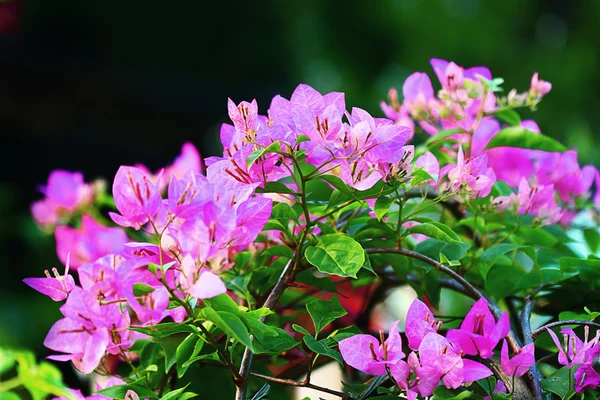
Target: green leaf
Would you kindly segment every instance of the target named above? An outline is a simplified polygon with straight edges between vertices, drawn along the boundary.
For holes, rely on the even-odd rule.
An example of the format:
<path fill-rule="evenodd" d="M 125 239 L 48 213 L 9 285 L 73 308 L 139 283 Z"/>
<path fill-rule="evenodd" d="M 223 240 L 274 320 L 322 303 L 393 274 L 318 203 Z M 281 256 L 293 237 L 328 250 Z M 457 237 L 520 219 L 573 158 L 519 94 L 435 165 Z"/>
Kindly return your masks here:
<path fill-rule="evenodd" d="M 140 385 L 136 384 L 127 384 L 123 385 L 116 385 L 98 392 L 96 393 L 113 399 L 123 400 L 128 390 L 133 390 L 141 398 L 158 399 L 158 396 L 150 389 Z"/>
<path fill-rule="evenodd" d="M 437 259 L 440 257 L 440 253 L 444 255 L 448 260 L 459 261 L 466 255 L 470 245 L 466 243 L 451 243 L 440 241 L 433 239 L 428 239 L 417 244 L 414 250 L 433 259 Z M 415 265 L 424 266 L 422 267 L 430 268 L 430 266 L 419 260 L 414 260 Z"/>
<path fill-rule="evenodd" d="M 264 335 L 254 333 L 254 343 L 255 354 L 262 354 L 279 355 L 291 349 L 299 344 L 288 332 L 278 327 L 269 326 L 270 330 L 276 335 Z"/>
<path fill-rule="evenodd" d="M 161 400 L 174 400 L 178 399 L 179 395 L 182 394 L 189 384 L 184 387 L 174 390 L 166 394 L 159 399 Z"/>
<path fill-rule="evenodd" d="M 334 320 L 347 315 L 347 313 L 340 303 L 337 295 L 334 295 L 331 300 L 316 300 L 306 305 L 306 307 L 313 321 L 315 328 L 315 336 L 325 327 Z"/>
<path fill-rule="evenodd" d="M 21 400 L 21 397 L 18 395 L 12 392 L 0 392 L 0 400 Z"/>
<path fill-rule="evenodd" d="M 320 340 L 316 340 L 313 336 L 309 335 L 304 335 L 303 339 L 306 345 L 310 350 L 314 352 L 334 359 L 339 362 L 343 368 L 343 360 L 340 353 L 337 351 L 328 347 L 325 339 Z"/>
<path fill-rule="evenodd" d="M 465 391 L 458 393 L 443 386 L 438 386 L 438 387 L 433 394 L 432 400 L 462 400 L 470 397 L 474 393 L 470 391 Z"/>
<path fill-rule="evenodd" d="M 478 267 L 481 274 L 484 279 L 486 279 L 488 272 L 497 261 L 506 254 L 513 251 L 525 247 L 523 246 L 507 243 L 502 243 L 493 246 L 488 249 L 482 253 L 477 262 Z"/>
<path fill-rule="evenodd" d="M 133 287 L 134 294 L 136 297 L 139 296 L 146 295 L 153 292 L 156 289 L 148 285 L 141 283 L 135 283 Z"/>
<path fill-rule="evenodd" d="M 382 196 L 378 198 L 377 199 L 374 206 L 374 210 L 378 221 L 382 221 L 381 220 L 385 215 L 394 203 L 394 199 L 390 197 L 386 196 Z"/>
<path fill-rule="evenodd" d="M 494 113 L 499 119 L 511 125 L 516 126 L 520 124 L 521 123 L 521 119 L 518 113 L 514 110 L 508 109 L 504 109 L 506 110 L 500 110 Z"/>
<path fill-rule="evenodd" d="M 296 324 L 292 324 L 292 328 L 297 332 L 301 333 L 304 335 L 311 335 L 305 328 L 301 326 Z"/>
<path fill-rule="evenodd" d="M 573 375 L 575 368 L 570 370 L 567 366 L 564 366 L 545 379 L 540 382 L 540 386 L 545 390 L 560 396 L 561 399 L 565 399 L 565 397 L 571 388 L 570 382 L 574 382 Z M 571 391 L 572 395 L 576 392 Z M 569 398 L 573 396 L 569 396 Z"/>
<path fill-rule="evenodd" d="M 247 159 L 246 162 L 247 167 L 250 168 L 254 163 L 258 159 L 262 156 L 268 153 L 277 153 L 281 152 L 281 145 L 280 141 L 276 141 L 271 143 L 267 148 L 261 149 L 255 151 L 250 154 Z"/>
<path fill-rule="evenodd" d="M 365 263 L 365 253 L 361 245 L 348 235 L 342 234 L 330 234 L 320 237 L 316 246 L 309 246 L 305 252 L 305 256 L 308 262 L 316 267 L 321 272 L 333 275 L 356 278 L 356 274 Z"/>
<path fill-rule="evenodd" d="M 427 146 L 435 142 L 445 139 L 450 136 L 454 134 L 464 132 L 464 130 L 460 128 L 455 128 L 457 129 L 444 130 L 426 140 L 424 144 Z"/>
<path fill-rule="evenodd" d="M 456 233 L 447 226 L 441 223 L 437 222 L 428 222 L 419 224 L 412 227 L 408 230 L 411 234 L 418 233 L 440 241 L 454 243 L 460 243 L 462 242 Z"/>
<path fill-rule="evenodd" d="M 6 349 L 0 347 L 0 375 L 1 375 L 13 368 L 14 364 L 15 366 L 16 361 L 14 357 L 13 352 Z"/>
<path fill-rule="evenodd" d="M 331 184 L 331 185 L 342 193 L 350 197 L 357 199 L 357 197 L 351 188 L 340 178 L 334 175 L 323 175 L 319 177 L 321 179 Z"/>
<path fill-rule="evenodd" d="M 129 328 L 129 329 L 157 338 L 163 338 L 174 334 L 181 333 L 197 333 L 198 329 L 196 327 L 189 325 L 172 322 L 167 322 L 148 327 L 133 327 Z"/>
<path fill-rule="evenodd" d="M 205 307 L 202 311 L 202 313 L 206 319 L 212 322 L 220 329 L 237 340 L 253 352 L 254 352 L 251 338 L 246 327 L 238 316 L 230 312 L 224 311 L 216 311 L 211 307 Z"/>
<path fill-rule="evenodd" d="M 275 181 L 273 182 L 265 182 L 262 188 L 257 188 L 257 193 L 271 193 L 290 194 L 294 195 L 298 193 L 296 193 L 282 182 Z"/>
<path fill-rule="evenodd" d="M 378 387 L 379 387 L 384 380 L 386 376 L 385 375 L 381 375 L 374 379 L 371 383 L 362 394 L 359 398 L 359 400 L 361 400 L 365 399 Z"/>
<path fill-rule="evenodd" d="M 176 368 L 179 379 L 184 376 L 189 366 L 184 366 L 184 364 L 192 358 L 197 356 L 202 349 L 204 344 L 204 340 L 203 340 L 195 334 L 190 334 L 178 347 L 176 351 Z"/>
<path fill-rule="evenodd" d="M 287 246 L 283 245 L 276 245 L 266 249 L 262 253 L 263 256 L 269 256 L 284 257 L 289 259 L 293 259 L 294 255 L 293 251 Z"/>
<path fill-rule="evenodd" d="M 238 316 L 242 314 L 242 312 L 239 307 L 231 297 L 225 293 L 220 294 L 220 295 L 204 300 L 204 303 L 212 308 L 217 311 L 225 311 Z"/>
<path fill-rule="evenodd" d="M 545 135 L 530 131 L 517 126 L 505 128 L 493 137 L 486 147 L 488 149 L 498 147 L 510 147 L 540 150 L 551 152 L 561 152 L 567 150 L 567 148 L 555 140 Z"/>

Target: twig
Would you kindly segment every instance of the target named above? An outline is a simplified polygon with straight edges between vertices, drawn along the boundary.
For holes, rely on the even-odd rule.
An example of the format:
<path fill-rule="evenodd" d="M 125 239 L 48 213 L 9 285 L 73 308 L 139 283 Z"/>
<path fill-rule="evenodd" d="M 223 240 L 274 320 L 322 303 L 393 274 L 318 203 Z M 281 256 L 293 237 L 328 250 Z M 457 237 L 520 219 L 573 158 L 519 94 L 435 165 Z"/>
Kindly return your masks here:
<path fill-rule="evenodd" d="M 304 387 L 316 390 L 334 395 L 343 398 L 345 397 L 344 393 L 309 383 L 310 382 L 299 382 L 294 380 L 288 379 L 284 379 L 273 377 L 252 372 L 250 372 L 250 375 L 272 382 L 277 383 L 298 387 Z"/>
<path fill-rule="evenodd" d="M 290 259 L 284 269 L 279 279 L 271 291 L 263 305 L 266 308 L 272 309 L 275 305 L 291 281 L 293 277 L 295 269 L 295 260 Z M 235 400 L 245 400 L 247 387 L 247 382 L 253 358 L 253 354 L 250 349 L 246 348 L 243 355 L 238 375 L 240 375 L 236 382 L 237 386 Z M 263 322 L 266 316 L 262 316 L 259 321 Z"/>
<path fill-rule="evenodd" d="M 503 313 L 501 309 L 491 300 L 465 279 L 453 270 L 434 260 L 422 254 L 409 250 L 401 248 L 369 248 L 364 250 L 368 254 L 387 253 L 398 254 L 413 258 L 424 262 L 434 267 L 441 272 L 449 276 L 460 284 L 464 288 L 466 293 L 471 297 L 477 299 L 486 298 L 489 307 L 496 319 L 499 319 Z M 514 352 L 517 352 L 521 346 L 517 337 L 511 330 L 507 337 L 509 344 Z"/>
<path fill-rule="evenodd" d="M 535 340 L 541 333 L 545 332 L 547 328 L 551 328 L 559 326 L 570 325 L 585 325 L 595 327 L 600 329 L 600 324 L 592 321 L 576 320 L 564 320 L 562 321 L 557 321 L 549 323 L 539 328 L 532 333 L 532 338 Z"/>
<path fill-rule="evenodd" d="M 534 300 L 531 300 L 530 296 L 526 296 L 525 303 L 521 315 L 521 323 L 524 341 L 526 345 L 533 343 L 534 339 L 531 329 L 530 318 L 531 320 L 531 314 L 534 304 Z M 535 399 L 538 400 L 543 400 L 540 382 L 542 380 L 542 376 L 535 362 L 529 369 L 529 377 L 534 391 Z"/>

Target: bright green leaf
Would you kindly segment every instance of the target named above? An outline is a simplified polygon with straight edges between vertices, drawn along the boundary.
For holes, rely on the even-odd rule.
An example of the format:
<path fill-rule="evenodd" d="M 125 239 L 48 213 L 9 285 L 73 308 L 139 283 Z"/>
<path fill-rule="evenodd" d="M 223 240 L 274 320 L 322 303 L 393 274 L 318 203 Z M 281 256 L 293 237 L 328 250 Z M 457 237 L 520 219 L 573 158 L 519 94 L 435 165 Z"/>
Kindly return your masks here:
<path fill-rule="evenodd" d="M 342 234 L 329 234 L 320 237 L 316 246 L 309 246 L 306 250 L 305 255 L 308 262 L 316 267 L 320 271 L 332 275 L 351 277 L 356 278 L 356 274 L 365 263 L 365 253 L 361 245 L 348 235 Z"/>
<path fill-rule="evenodd" d="M 540 150 L 551 152 L 561 152 L 567 150 L 567 148 L 555 140 L 548 136 L 527 130 L 517 126 L 503 128 L 498 134 L 494 136 L 486 147 L 488 149 L 498 147 L 510 147 Z"/>
<path fill-rule="evenodd" d="M 334 320 L 347 315 L 347 311 L 343 308 L 338 299 L 337 295 L 334 295 L 331 300 L 316 300 L 306 305 L 306 307 L 314 323 L 316 334 L 317 334 L 325 327 Z"/>

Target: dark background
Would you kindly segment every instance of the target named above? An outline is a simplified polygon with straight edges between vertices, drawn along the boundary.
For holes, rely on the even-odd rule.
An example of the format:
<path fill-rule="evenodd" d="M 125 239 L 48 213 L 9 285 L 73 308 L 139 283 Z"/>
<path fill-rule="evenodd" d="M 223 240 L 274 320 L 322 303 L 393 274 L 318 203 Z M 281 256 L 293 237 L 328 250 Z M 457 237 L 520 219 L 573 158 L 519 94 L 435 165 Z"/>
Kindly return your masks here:
<path fill-rule="evenodd" d="M 42 196 L 35 190 L 55 168 L 82 171 L 88 182 L 101 176 L 110 180 L 120 164 L 144 163 L 153 170 L 172 161 L 185 140 L 193 141 L 205 156 L 219 154 L 218 128 L 226 119 L 227 96 L 238 102 L 256 97 L 263 115 L 275 93 L 288 97 L 299 82 L 309 83 L 322 92 L 345 91 L 348 106 L 358 106 L 382 117 L 378 104 L 392 86 L 400 88 L 404 78 L 416 70 L 432 73 L 428 62 L 431 57 L 453 60 L 464 66 L 484 65 L 506 80 L 505 89 L 527 90 L 532 73 L 539 70 L 540 77 L 553 83 L 553 89 L 534 116 L 543 132 L 579 149 L 582 162 L 600 164 L 600 154 L 594 147 L 600 128 L 600 81 L 598 70 L 600 59 L 600 1 L 484 0 L 290 1 L 150 1 L 0 0 L 0 253 L 3 257 L 0 284 L 0 345 L 29 347 L 43 357 L 49 353 L 41 345 L 48 329 L 59 316 L 57 305 L 20 282 L 26 276 L 42 276 L 43 270 L 58 264 L 52 239 L 35 227 L 28 215 L 29 204 Z"/>

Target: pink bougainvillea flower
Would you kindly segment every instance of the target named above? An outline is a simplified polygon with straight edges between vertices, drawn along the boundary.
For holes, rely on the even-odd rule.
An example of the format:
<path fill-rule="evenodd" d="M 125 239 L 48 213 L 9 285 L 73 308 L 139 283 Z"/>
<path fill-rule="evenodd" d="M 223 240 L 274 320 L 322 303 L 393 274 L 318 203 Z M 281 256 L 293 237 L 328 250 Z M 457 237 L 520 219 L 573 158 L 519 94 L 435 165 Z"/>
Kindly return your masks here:
<path fill-rule="evenodd" d="M 405 330 L 408 342 L 408 346 L 413 350 L 418 350 L 421 343 L 425 336 L 430 333 L 437 333 L 437 332 L 442 324 L 441 320 L 437 323 L 432 313 L 429 309 L 422 301 L 415 299 L 409 308 L 406 319 Z"/>
<path fill-rule="evenodd" d="M 435 156 L 431 152 L 427 151 L 427 152 L 420 156 L 415 162 L 415 168 L 421 168 L 431 176 L 434 180 L 438 180 L 440 168 L 439 163 Z"/>
<path fill-rule="evenodd" d="M 70 259 L 68 254 L 65 263 L 65 272 L 63 276 L 59 275 L 57 269 L 53 267 L 52 271 L 55 277 L 51 276 L 47 269 L 45 272 L 47 278 L 27 278 L 23 279 L 23 282 L 37 291 L 48 296 L 55 301 L 61 301 L 67 298 L 70 292 L 74 289 L 75 285 L 73 277 L 69 275 Z"/>
<path fill-rule="evenodd" d="M 71 266 L 75 269 L 82 265 L 95 260 L 107 254 L 118 253 L 123 249 L 127 239 L 125 232 L 119 228 L 111 228 L 105 227 L 96 222 L 90 215 L 84 215 L 79 229 L 72 228 L 68 226 L 61 226 L 56 229 L 55 234 L 58 258 L 65 264 L 69 254 L 71 254 Z"/>
<path fill-rule="evenodd" d="M 564 342 L 564 348 L 556 334 L 549 328 L 546 329 L 559 350 L 558 356 L 558 360 L 560 364 L 571 368 L 575 365 L 580 364 L 585 364 L 593 354 L 593 350 L 600 339 L 600 331 L 597 331 L 595 337 L 589 340 L 589 327 L 584 325 L 584 342 L 579 338 L 571 328 L 564 328 L 559 332 L 563 334 Z"/>
<path fill-rule="evenodd" d="M 162 182 L 169 183 L 172 176 L 180 180 L 189 171 L 194 171 L 199 173 L 203 171 L 202 158 L 195 146 L 189 142 L 183 144 L 180 155 L 177 157 L 171 165 L 165 168 Z"/>
<path fill-rule="evenodd" d="M 439 383 L 440 379 L 447 388 L 455 389 L 467 382 L 472 382 L 492 375 L 492 371 L 483 365 L 474 361 L 462 358 L 460 352 L 445 338 L 435 332 L 428 332 L 419 345 L 418 356 L 414 353 L 409 354 L 408 364 L 417 377 L 416 381 L 409 384 L 410 391 L 418 392 L 423 396 L 430 396 Z"/>
<path fill-rule="evenodd" d="M 107 314 L 101 310 L 100 306 L 93 296 L 80 288 L 74 288 L 61 310 L 65 318 L 58 320 L 50 330 L 44 342 L 45 346 L 52 350 L 66 354 L 48 357 L 58 361 L 72 361 L 76 368 L 85 374 L 90 374 L 100 363 L 111 341 L 111 335 L 109 327 L 113 326 L 113 321 L 106 321 Z"/>
<path fill-rule="evenodd" d="M 488 167 L 486 153 L 477 157 L 465 159 L 462 147 L 459 147 L 458 151 L 456 164 L 452 164 L 444 167 L 440 172 L 440 176 L 448 175 L 450 186 L 453 191 L 457 191 L 463 189 L 471 193 L 472 197 L 486 197 L 490 192 L 493 185 L 496 180 L 494 170 Z"/>
<path fill-rule="evenodd" d="M 593 362 L 589 362 L 580 366 L 574 374 L 575 383 L 574 388 L 577 393 L 582 393 L 587 390 L 593 390 L 597 388 L 600 384 L 600 375 L 593 367 Z"/>
<path fill-rule="evenodd" d="M 146 223 L 153 218 L 162 206 L 162 200 L 158 188 L 143 171 L 135 167 L 121 166 L 117 172 L 113 185 L 113 195 L 116 208 L 122 214 L 112 213 L 108 213 L 114 222 L 122 226 L 131 227 L 138 230 Z M 158 179 L 160 181 L 160 173 Z"/>
<path fill-rule="evenodd" d="M 50 175 L 46 186 L 41 186 L 41 192 L 47 197 L 32 204 L 31 211 L 34 218 L 38 224 L 45 226 L 57 224 L 59 221 L 61 213 L 67 212 L 71 212 L 83 205 L 93 202 L 93 190 L 91 185 L 85 184 L 82 173 L 60 170 L 55 170 Z"/>
<path fill-rule="evenodd" d="M 509 377 L 514 376 L 520 377 L 526 373 L 529 368 L 535 363 L 534 349 L 534 344 L 532 343 L 524 346 L 515 354 L 513 358 L 509 358 L 508 347 L 506 340 L 504 339 L 501 352 L 501 365 L 503 370 Z"/>
<path fill-rule="evenodd" d="M 533 74 L 531 81 L 530 93 L 533 97 L 538 99 L 544 96 L 550 92 L 552 88 L 552 84 L 538 78 L 538 72 Z"/>
<path fill-rule="evenodd" d="M 371 335 L 361 334 L 355 335 L 339 342 L 339 348 L 344 361 L 349 365 L 358 370 L 370 375 L 382 375 L 386 374 L 386 366 L 393 372 L 397 365 L 402 363 L 405 356 L 402 350 L 402 343 L 398 328 L 399 321 L 395 321 L 390 328 L 388 338 L 383 342 L 383 331 L 380 331 L 380 341 Z M 404 368 L 400 367 L 403 372 Z"/>
<path fill-rule="evenodd" d="M 226 287 L 222 280 L 216 275 L 206 268 L 199 268 L 193 258 L 188 253 L 181 262 L 181 273 L 179 278 L 183 291 L 187 292 L 193 297 L 200 299 L 204 299 L 211 298 L 226 292 Z"/>
<path fill-rule="evenodd" d="M 258 124 L 258 106 L 255 99 L 249 103 L 244 101 L 237 105 L 230 99 L 228 99 L 228 110 L 229 116 L 233 123 L 236 131 L 244 133 L 247 135 L 252 135 L 257 130 Z"/>
<path fill-rule="evenodd" d="M 390 120 L 384 119 L 374 119 L 370 114 L 363 110 L 358 108 L 353 108 L 350 117 L 352 127 L 348 136 L 348 143 L 352 148 L 352 152 L 358 154 L 367 161 L 374 164 L 381 163 L 396 163 L 401 161 L 403 152 L 400 151 L 410 137 L 410 129 L 406 127 L 395 125 Z"/>
<path fill-rule="evenodd" d="M 508 314 L 504 312 L 497 323 L 490 311 L 486 300 L 482 298 L 475 303 L 467 314 L 459 329 L 449 329 L 446 338 L 465 354 L 471 355 L 475 355 L 479 354 L 482 358 L 488 358 L 493 355 L 493 351 L 499 341 L 506 336 L 510 328 Z"/>
<path fill-rule="evenodd" d="M 462 88 L 463 84 L 463 79 L 468 79 L 476 82 L 480 80 L 480 76 L 491 81 L 492 75 L 489 69 L 486 67 L 479 66 L 466 69 L 457 65 L 453 62 L 449 62 L 441 59 L 432 58 L 430 61 L 432 67 L 443 87 L 448 90 L 454 90 Z"/>
<path fill-rule="evenodd" d="M 398 93 L 396 89 L 392 88 L 389 92 L 388 96 L 390 104 L 388 104 L 384 101 L 380 101 L 380 105 L 386 117 L 394 122 L 395 124 L 408 127 L 411 131 L 409 140 L 413 139 L 414 133 L 414 122 L 410 116 L 410 112 L 406 104 L 400 104 L 398 100 Z"/>

